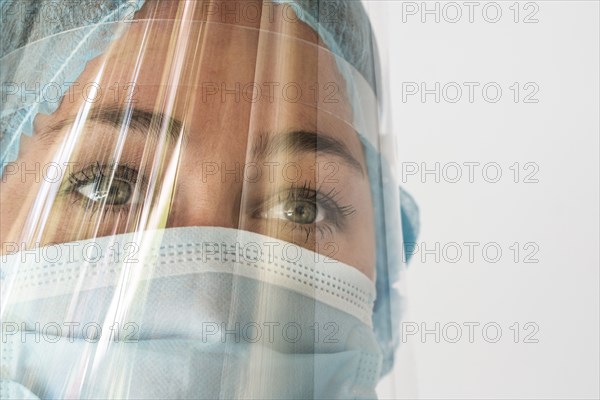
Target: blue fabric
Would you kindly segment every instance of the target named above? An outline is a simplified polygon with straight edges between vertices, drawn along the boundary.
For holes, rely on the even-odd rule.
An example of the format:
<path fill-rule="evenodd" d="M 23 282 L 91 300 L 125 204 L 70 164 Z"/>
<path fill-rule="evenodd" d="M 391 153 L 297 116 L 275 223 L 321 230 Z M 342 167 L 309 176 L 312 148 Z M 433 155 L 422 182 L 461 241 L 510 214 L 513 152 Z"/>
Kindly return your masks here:
<path fill-rule="evenodd" d="M 403 315 L 404 302 L 399 291 L 393 284 L 398 281 L 403 265 L 403 254 L 410 256 L 411 252 L 407 251 L 418 235 L 418 208 L 410 195 L 400 188 L 401 216 L 401 227 L 388 223 L 390 218 L 386 218 L 386 211 L 385 204 L 394 204 L 395 189 L 385 186 L 389 182 L 393 182 L 390 165 L 380 153 L 363 140 L 363 146 L 367 163 L 373 201 L 376 232 L 376 291 L 377 295 L 374 307 L 373 320 L 374 330 L 383 354 L 382 369 L 383 376 L 393 368 L 395 349 L 399 346 L 398 328 Z"/>
<path fill-rule="evenodd" d="M 180 227 L 151 232 L 137 243 L 153 242 L 140 257 L 145 269 L 143 276 L 133 277 L 134 264 L 114 262 L 110 256 L 91 264 L 81 255 L 74 256 L 68 249 L 81 248 L 92 242 L 107 256 L 113 246 L 121 248 L 133 242 L 136 234 L 124 234 L 59 245 L 61 258 L 51 262 L 39 262 L 42 258 L 30 257 L 23 263 L 21 254 L 8 256 L 2 266 L 3 273 L 0 289 L 13 288 L 19 301 L 9 302 L 3 310 L 7 323 L 2 325 L 2 377 L 0 393 L 1 398 L 18 398 L 29 395 L 28 388 L 41 398 L 144 399 L 375 399 L 381 356 L 374 332 L 368 324 L 375 291 L 373 283 L 355 268 L 339 263 L 331 263 L 304 248 L 298 259 L 288 260 L 274 253 L 247 253 L 248 245 L 261 249 L 286 247 L 286 242 L 263 235 L 229 228 L 207 227 Z M 63 320 L 80 321 L 69 336 L 47 337 L 55 332 L 43 333 L 44 341 L 22 340 L 19 320 L 35 321 L 44 327 Z M 119 339 L 107 345 L 89 339 L 99 332 L 88 332 L 84 321 L 96 321 L 106 328 L 135 323 L 135 331 L 123 328 Z M 220 254 L 197 244 L 217 243 L 228 250 Z M 79 365 L 76 384 L 72 383 L 73 367 Z M 119 297 L 117 308 L 123 312 L 114 317 L 115 297 Z M 124 275 L 128 275 L 126 288 L 122 287 Z M 188 249 L 183 256 L 176 248 Z M 206 260 L 201 265 L 196 262 L 197 257 Z M 327 328 L 335 320 L 335 331 Z M 80 282 L 83 275 L 86 281 L 83 289 Z M 291 325 L 299 330 L 284 328 Z"/>

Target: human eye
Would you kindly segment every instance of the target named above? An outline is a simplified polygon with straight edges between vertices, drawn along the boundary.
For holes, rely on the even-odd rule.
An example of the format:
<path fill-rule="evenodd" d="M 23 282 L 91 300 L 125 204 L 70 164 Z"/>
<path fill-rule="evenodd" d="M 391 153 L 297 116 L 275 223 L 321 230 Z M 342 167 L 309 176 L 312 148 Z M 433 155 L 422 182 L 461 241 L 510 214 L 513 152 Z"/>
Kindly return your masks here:
<path fill-rule="evenodd" d="M 97 162 L 86 167 L 79 171 L 71 173 L 68 178 L 67 186 L 62 192 L 72 197 L 72 203 L 81 202 L 85 207 L 95 210 L 101 207 L 114 211 L 124 207 L 129 207 L 136 203 L 135 197 L 136 185 L 138 181 L 138 171 L 134 168 L 127 165 L 102 165 Z"/>
<path fill-rule="evenodd" d="M 355 208 L 350 205 L 340 205 L 336 199 L 339 193 L 334 188 L 326 191 L 321 188 L 312 188 L 310 182 L 305 182 L 303 186 L 294 185 L 277 193 L 273 198 L 267 200 L 253 212 L 253 217 L 283 223 L 283 227 L 291 231 L 300 230 L 304 234 L 306 242 L 318 232 L 323 236 L 327 234 L 333 234 L 334 230 L 343 229 L 346 225 L 348 217 L 356 212 Z"/>

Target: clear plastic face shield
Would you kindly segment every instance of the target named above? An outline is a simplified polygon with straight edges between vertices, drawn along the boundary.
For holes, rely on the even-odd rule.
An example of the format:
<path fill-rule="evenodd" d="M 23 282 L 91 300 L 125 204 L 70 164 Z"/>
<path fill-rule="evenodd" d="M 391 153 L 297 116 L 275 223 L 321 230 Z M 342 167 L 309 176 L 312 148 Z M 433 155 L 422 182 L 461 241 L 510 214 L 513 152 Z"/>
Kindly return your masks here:
<path fill-rule="evenodd" d="M 383 375 L 393 374 L 401 308 L 397 284 L 402 270 L 400 205 L 393 170 L 393 147 L 380 119 L 382 103 L 364 74 L 328 46 L 325 39 L 297 16 L 301 9 L 280 3 L 174 1 L 146 3 L 133 19 L 111 18 L 45 37 L 2 57 L 3 103 L 3 165 L 0 198 L 2 358 L 2 398 L 373 398 L 383 395 L 393 397 L 393 385 L 376 389 Z"/>

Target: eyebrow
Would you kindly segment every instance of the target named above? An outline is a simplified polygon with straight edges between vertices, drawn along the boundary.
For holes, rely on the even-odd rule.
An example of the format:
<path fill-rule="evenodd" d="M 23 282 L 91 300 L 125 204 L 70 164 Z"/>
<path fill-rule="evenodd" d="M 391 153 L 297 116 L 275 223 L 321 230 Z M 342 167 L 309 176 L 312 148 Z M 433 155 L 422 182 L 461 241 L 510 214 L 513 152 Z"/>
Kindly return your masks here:
<path fill-rule="evenodd" d="M 327 134 L 310 131 L 298 130 L 293 131 L 281 134 L 261 133 L 258 140 L 254 144 L 252 150 L 253 156 L 258 159 L 264 159 L 279 152 L 300 153 L 322 153 L 338 157 L 354 169 L 364 175 L 364 170 L 362 165 L 352 154 L 346 145 L 341 141 Z"/>
<path fill-rule="evenodd" d="M 297 153 L 321 153 L 338 157 L 354 169 L 363 175 L 365 173 L 362 165 L 352 154 L 344 142 L 324 133 L 302 130 L 294 130 L 281 134 L 272 134 L 268 132 L 260 133 L 257 141 L 253 144 L 252 153 L 255 158 L 264 159 L 279 152 Z M 162 127 L 166 122 L 166 128 L 167 137 L 173 142 L 177 141 L 180 136 L 185 134 L 182 121 L 158 111 L 152 111 L 140 108 L 122 108 L 112 106 L 92 110 L 87 121 L 95 121 L 118 129 L 128 120 L 128 126 L 142 134 L 152 134 L 156 139 L 160 139 Z M 77 117 L 69 117 L 52 125 L 41 134 L 42 139 L 51 138 L 50 134 L 76 122 Z"/>
<path fill-rule="evenodd" d="M 143 134 L 149 134 L 160 140 L 162 136 L 162 130 L 166 123 L 166 134 L 168 139 L 172 142 L 177 141 L 180 136 L 184 134 L 183 128 L 184 124 L 181 120 L 168 116 L 161 112 L 155 111 L 151 111 L 140 108 L 123 108 L 111 106 L 97 109 L 92 109 L 86 121 L 93 121 L 110 126 L 119 130 L 124 123 L 132 129 Z M 60 121 L 52 125 L 40 135 L 45 139 L 52 133 L 60 130 L 65 127 L 73 124 L 77 121 L 77 117 L 72 116 Z"/>

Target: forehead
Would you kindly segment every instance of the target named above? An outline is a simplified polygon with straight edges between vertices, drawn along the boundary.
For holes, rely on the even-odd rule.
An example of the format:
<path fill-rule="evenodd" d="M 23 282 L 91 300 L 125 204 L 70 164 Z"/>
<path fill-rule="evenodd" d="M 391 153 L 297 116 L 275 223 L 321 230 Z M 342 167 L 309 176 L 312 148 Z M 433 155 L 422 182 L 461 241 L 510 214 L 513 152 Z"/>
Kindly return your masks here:
<path fill-rule="evenodd" d="M 221 103 L 275 104 L 279 103 L 300 104 L 328 112 L 347 122 L 352 122 L 345 81 L 338 69 L 338 59 L 330 52 L 318 44 L 313 31 L 302 23 L 281 23 L 285 26 L 274 30 L 236 25 L 199 21 L 144 20 L 132 23 L 123 37 L 115 41 L 104 55 L 92 62 L 80 78 L 84 82 L 95 78 L 101 68 L 101 82 L 115 86 L 135 83 L 136 87 L 151 92 L 152 88 L 161 87 L 165 92 L 177 90 L 179 97 L 186 93 L 197 98 L 203 103 L 209 103 L 216 98 Z"/>
<path fill-rule="evenodd" d="M 197 10 L 181 10 L 189 2 L 170 2 L 154 4 L 150 2 L 139 13 L 136 20 L 128 24 L 126 31 L 101 55 L 88 64 L 72 89 L 75 93 L 89 90 L 90 82 L 99 87 L 104 94 L 92 105 L 96 108 L 109 107 L 132 107 L 159 111 L 184 122 L 192 140 L 196 138 L 205 142 L 222 140 L 223 135 L 211 135 L 210 132 L 236 132 L 240 139 L 254 131 L 280 132 L 299 129 L 326 133 L 343 140 L 358 158 L 361 152 L 359 140 L 352 126 L 352 112 L 346 92 L 346 84 L 338 69 L 336 58 L 323 45 L 314 31 L 300 21 L 282 17 L 282 13 L 275 13 L 266 22 L 242 20 L 234 24 L 216 21 L 210 16 L 202 15 L 198 18 Z M 83 105 L 65 101 L 51 119 L 57 121 L 72 116 Z"/>

